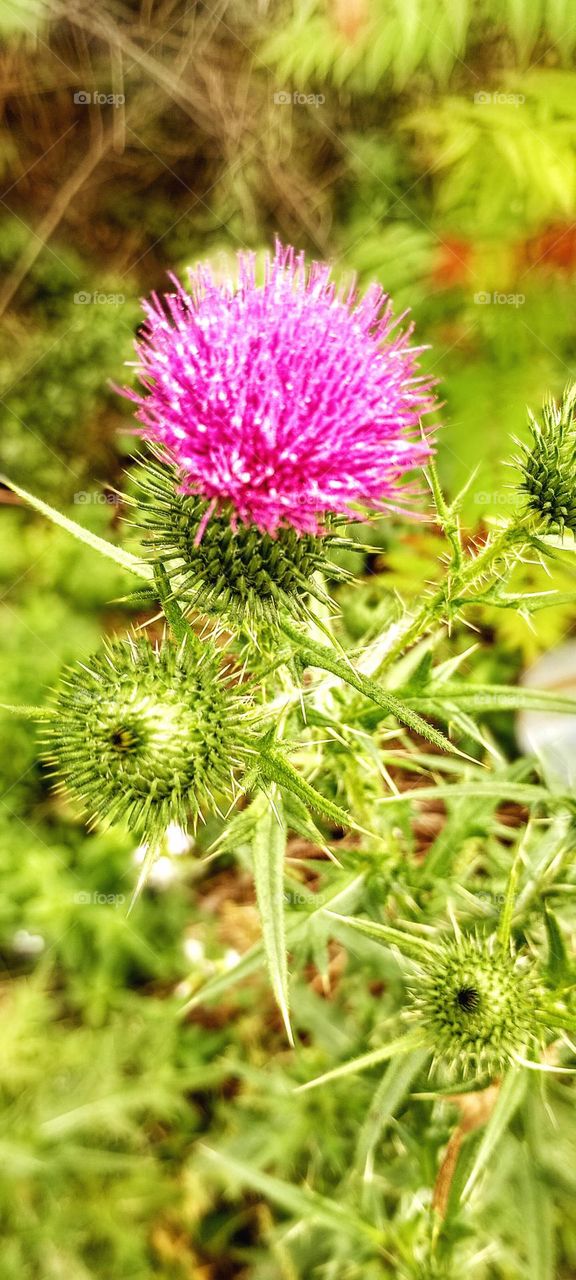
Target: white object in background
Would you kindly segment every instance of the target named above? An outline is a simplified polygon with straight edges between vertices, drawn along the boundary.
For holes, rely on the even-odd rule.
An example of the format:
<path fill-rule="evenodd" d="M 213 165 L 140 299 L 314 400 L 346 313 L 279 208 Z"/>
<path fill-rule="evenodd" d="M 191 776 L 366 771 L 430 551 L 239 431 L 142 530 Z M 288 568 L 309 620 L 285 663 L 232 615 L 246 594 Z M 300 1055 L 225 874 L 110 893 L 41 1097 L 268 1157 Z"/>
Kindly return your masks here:
<path fill-rule="evenodd" d="M 576 715 L 562 713 L 533 711 L 521 711 L 517 718 L 517 738 L 523 752 L 538 759 L 547 784 L 554 790 L 576 791 Z M 569 641 L 544 655 L 523 675 L 522 684 L 527 688 L 539 689 L 554 693 L 576 697 L 576 641 Z"/>
<path fill-rule="evenodd" d="M 25 929 L 20 929 L 15 933 L 12 941 L 12 945 L 15 951 L 22 955 L 34 956 L 41 954 L 45 947 L 45 939 L 41 934 L 32 933 Z"/>

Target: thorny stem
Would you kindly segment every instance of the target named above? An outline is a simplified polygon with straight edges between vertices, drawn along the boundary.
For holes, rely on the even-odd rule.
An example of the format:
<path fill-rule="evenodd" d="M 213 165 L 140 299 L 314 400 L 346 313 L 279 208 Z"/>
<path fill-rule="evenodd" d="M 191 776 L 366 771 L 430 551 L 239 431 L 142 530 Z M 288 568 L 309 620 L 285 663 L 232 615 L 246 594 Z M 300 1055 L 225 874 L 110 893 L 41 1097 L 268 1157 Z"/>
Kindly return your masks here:
<path fill-rule="evenodd" d="M 442 750 L 460 756 L 465 755 L 454 744 L 406 704 L 357 670 L 347 658 L 341 659 L 329 648 L 316 642 L 306 635 L 287 618 L 283 618 L 280 625 L 283 631 L 296 646 L 301 658 L 306 664 L 330 672 L 391 714 L 402 724 L 422 736 Z"/>
<path fill-rule="evenodd" d="M 376 674 L 380 675 L 441 620 L 442 616 L 450 618 L 456 601 L 460 601 L 461 595 L 487 572 L 494 571 L 497 564 L 515 544 L 526 542 L 526 531 L 520 526 L 508 526 L 491 540 L 474 556 L 462 564 L 461 559 L 457 569 L 455 556 L 451 571 L 446 580 L 432 597 L 425 602 L 404 631 L 399 635 L 382 660 Z"/>
<path fill-rule="evenodd" d="M 534 1019 L 548 1030 L 562 1029 L 573 1036 L 576 1035 L 576 1015 L 571 1016 L 569 1012 L 563 1012 L 549 1008 L 541 1012 L 534 1011 Z"/>
<path fill-rule="evenodd" d="M 435 462 L 430 462 L 426 468 L 426 474 L 430 484 L 439 522 L 452 548 L 452 567 L 455 572 L 459 571 L 462 565 L 462 547 L 460 537 L 459 523 L 453 512 L 446 502 L 440 483 Z"/>
<path fill-rule="evenodd" d="M 42 706 L 18 705 L 0 703 L 0 710 L 21 718 L 31 720 L 36 722 L 42 719 L 49 719 L 55 714 L 51 707 Z"/>

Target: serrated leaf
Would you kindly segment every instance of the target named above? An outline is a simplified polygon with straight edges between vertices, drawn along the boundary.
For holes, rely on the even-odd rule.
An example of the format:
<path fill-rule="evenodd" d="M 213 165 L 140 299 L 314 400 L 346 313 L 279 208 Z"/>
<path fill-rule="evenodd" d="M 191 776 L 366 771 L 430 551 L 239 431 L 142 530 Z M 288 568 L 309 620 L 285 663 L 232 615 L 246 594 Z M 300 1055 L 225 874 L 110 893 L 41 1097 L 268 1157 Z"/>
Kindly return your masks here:
<path fill-rule="evenodd" d="M 376 803 L 380 805 L 401 804 L 414 800 L 419 801 L 437 798 L 450 799 L 491 797 L 502 801 L 506 799 L 529 805 L 543 801 L 550 806 L 573 805 L 573 797 L 549 792 L 543 785 L 516 783 L 503 778 L 493 782 L 481 782 L 425 787 L 380 798 Z"/>
<path fill-rule="evenodd" d="M 339 826 L 349 827 L 366 835 L 373 834 L 361 827 L 340 807 L 317 791 L 289 762 L 284 756 L 270 750 L 262 750 L 260 756 L 260 769 L 264 778 L 290 791 L 306 805 L 326 817 Z"/>
<path fill-rule="evenodd" d="M 427 939 L 418 937 L 388 925 L 359 917 L 347 917 L 327 910 L 326 914 L 332 919 L 389 947 L 396 946 L 402 952 L 412 957 L 419 958 L 435 950 L 434 946 Z"/>
<path fill-rule="evenodd" d="M 229 853 L 233 853 L 240 847 L 250 847 L 255 825 L 257 821 L 257 812 L 254 808 L 254 804 L 250 804 L 247 808 L 228 819 L 226 827 L 216 841 L 210 846 L 209 855 Z"/>
<path fill-rule="evenodd" d="M 420 1032 L 408 1032 L 400 1037 L 376 1049 L 349 1061 L 295 1088 L 295 1093 L 301 1093 L 333 1081 L 374 1067 L 399 1055 L 405 1054 L 424 1047 L 424 1038 Z"/>
<path fill-rule="evenodd" d="M 510 1069 L 503 1081 L 495 1104 L 478 1147 L 462 1193 L 463 1202 L 469 1197 L 478 1180 L 494 1155 L 500 1142 L 523 1099 L 527 1088 L 527 1074 L 519 1066 Z"/>
<path fill-rule="evenodd" d="M 550 909 L 545 907 L 544 918 L 548 943 L 548 955 L 546 969 L 547 974 L 552 985 L 559 987 L 571 981 L 571 968 L 563 937 L 556 917 Z"/>
<path fill-rule="evenodd" d="M 356 1164 L 365 1174 L 370 1169 L 374 1150 L 381 1139 L 387 1123 L 397 1111 L 428 1056 L 423 1047 L 391 1061 L 382 1078 L 371 1103 L 368 1114 L 361 1129 L 356 1151 Z"/>
<path fill-rule="evenodd" d="M 219 998 L 232 986 L 256 972 L 262 963 L 264 955 L 263 943 L 258 942 L 245 953 L 234 967 L 211 977 L 186 1003 L 182 1010 L 183 1015 L 206 1001 Z M 340 884 L 328 900 L 332 906 L 344 909 L 354 907 L 364 884 L 364 874 L 351 876 L 344 885 Z M 313 925 L 315 920 L 322 916 L 326 907 L 326 894 L 322 903 L 314 912 L 304 914 L 298 913 L 296 918 L 287 925 L 287 942 L 294 945 Z"/>
<path fill-rule="evenodd" d="M 284 872 L 287 836 L 281 798 L 275 788 L 273 794 L 269 796 L 262 792 L 254 799 L 251 809 L 256 809 L 254 826 L 251 839 L 252 864 L 266 961 L 272 987 L 285 1027 L 290 1044 L 294 1043 L 289 1014 L 288 977 L 284 913 Z"/>
<path fill-rule="evenodd" d="M 576 697 L 517 686 L 498 686 L 450 683 L 446 682 L 438 686 L 430 686 L 422 693 L 412 693 L 408 688 L 399 692 L 407 705 L 416 707 L 433 715 L 449 713 L 450 705 L 464 712 L 496 712 L 514 710 L 550 711 L 576 715 Z"/>
<path fill-rule="evenodd" d="M 349 662 L 339 658 L 331 649 L 311 640 L 289 622 L 284 620 L 283 628 L 288 637 L 296 643 L 301 654 L 308 664 L 330 672 L 393 715 L 398 721 L 442 750 L 461 757 L 469 758 L 441 733 L 430 725 L 412 709 L 394 695 L 389 693 L 374 681 L 361 673 Z"/>
<path fill-rule="evenodd" d="M 286 821 L 288 828 L 304 839 L 322 849 L 326 849 L 326 844 L 324 838 L 311 817 L 305 803 L 293 792 L 286 792 L 284 805 Z"/>
<path fill-rule="evenodd" d="M 330 1232 L 344 1233 L 364 1242 L 368 1240 L 377 1247 L 382 1241 L 381 1233 L 371 1224 L 360 1218 L 335 1199 L 328 1199 L 309 1188 L 286 1183 L 260 1170 L 229 1155 L 199 1144 L 198 1151 L 209 1160 L 212 1166 L 274 1202 L 298 1220 L 306 1224 L 313 1220 L 321 1224 Z"/>
<path fill-rule="evenodd" d="M 508 593 L 501 591 L 494 593 L 488 592 L 481 596 L 476 595 L 461 601 L 467 604 L 475 603 L 503 609 L 517 609 L 519 613 L 527 614 L 534 613 L 550 607 L 562 607 L 568 605 L 572 606 L 576 601 L 576 592 L 561 592 L 551 589 L 543 592 L 525 593 Z"/>
<path fill-rule="evenodd" d="M 137 557 L 86 529 L 45 502 L 21 487 L 3 475 L 0 475 L 0 482 L 25 501 L 34 509 L 81 542 L 129 572 L 143 579 L 149 580 L 153 579 L 153 569 Z"/>

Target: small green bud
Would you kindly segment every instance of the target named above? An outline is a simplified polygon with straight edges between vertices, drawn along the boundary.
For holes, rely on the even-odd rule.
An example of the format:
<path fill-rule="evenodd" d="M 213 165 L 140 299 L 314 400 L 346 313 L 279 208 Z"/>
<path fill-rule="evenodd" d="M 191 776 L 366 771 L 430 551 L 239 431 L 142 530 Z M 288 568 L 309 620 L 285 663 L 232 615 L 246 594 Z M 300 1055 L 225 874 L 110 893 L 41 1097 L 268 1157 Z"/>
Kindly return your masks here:
<path fill-rule="evenodd" d="M 424 1027 L 436 1062 L 445 1064 L 452 1073 L 497 1075 L 519 1054 L 523 1054 L 534 1036 L 534 1014 L 538 1001 L 538 990 L 530 973 L 491 939 L 466 937 L 446 940 L 435 949 L 435 954 L 420 966 L 419 976 L 412 990 L 413 1009 Z"/>
<path fill-rule="evenodd" d="M 52 716 L 43 723 L 45 757 L 59 783 L 59 788 L 77 798 L 94 822 L 123 822 L 146 841 L 158 840 L 171 822 L 185 828 L 190 818 L 194 825 L 201 812 L 215 808 L 219 797 L 230 797 L 233 791 L 233 769 L 243 764 L 243 750 L 239 740 L 240 723 L 246 714 L 245 701 L 222 675 L 217 650 L 206 645 L 200 653 L 188 646 L 154 645 L 143 637 L 109 641 L 100 654 L 68 670 L 52 698 Z"/>
<path fill-rule="evenodd" d="M 551 398 L 544 404 L 541 423 L 530 413 L 531 444 L 523 446 L 518 462 L 523 475 L 520 490 L 528 496 L 528 508 L 543 520 L 549 531 L 562 534 L 566 528 L 576 534 L 576 383 L 564 393 L 559 405 Z"/>
<path fill-rule="evenodd" d="M 221 616 L 232 621 L 274 622 L 281 608 L 299 619 L 308 615 L 307 598 L 312 596 L 324 604 L 329 604 L 329 598 L 314 577 L 318 571 L 342 578 L 351 576 L 330 561 L 326 554 L 331 546 L 358 548 L 355 544 L 329 530 L 324 536 L 301 534 L 291 527 L 281 527 L 275 537 L 240 522 L 231 523 L 231 513 L 224 510 L 210 510 L 210 504 L 200 496 L 181 493 L 181 474 L 168 463 L 147 461 L 139 472 L 135 525 L 145 535 L 144 548 L 150 559 L 163 565 L 178 599 L 205 614 Z"/>

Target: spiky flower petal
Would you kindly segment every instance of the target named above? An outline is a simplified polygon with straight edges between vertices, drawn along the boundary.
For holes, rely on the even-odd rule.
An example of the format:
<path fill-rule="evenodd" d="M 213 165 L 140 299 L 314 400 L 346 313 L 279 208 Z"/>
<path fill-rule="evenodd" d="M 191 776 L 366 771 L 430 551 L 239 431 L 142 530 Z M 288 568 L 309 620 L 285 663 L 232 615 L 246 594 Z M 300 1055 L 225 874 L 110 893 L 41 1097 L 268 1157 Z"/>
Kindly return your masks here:
<path fill-rule="evenodd" d="M 530 972 L 497 945 L 495 940 L 474 937 L 450 938 L 437 947 L 433 955 L 422 965 L 412 991 L 413 1009 L 424 1028 L 436 1062 L 466 1077 L 475 1074 L 497 1075 L 519 1054 L 523 1052 L 534 1038 L 534 1012 L 537 1005 L 537 987 Z"/>
<path fill-rule="evenodd" d="M 240 722 L 245 712 L 243 700 L 222 676 L 217 651 L 206 645 L 201 653 L 184 644 L 178 648 L 166 641 L 158 647 L 142 637 L 111 641 L 87 663 L 69 668 L 52 700 L 52 717 L 43 723 L 45 756 L 62 788 L 78 799 L 93 821 L 123 822 L 146 841 L 156 841 L 172 822 L 184 827 L 206 809 L 213 809 L 219 797 L 229 795 L 232 787 L 231 768 L 241 763 L 242 753 L 238 740 Z"/>
<path fill-rule="evenodd" d="M 559 403 L 550 398 L 544 405 L 541 423 L 530 413 L 531 443 L 523 446 L 518 462 L 523 474 L 520 490 L 528 496 L 528 506 L 545 524 L 549 531 L 562 534 L 566 528 L 576 534 L 576 383 L 567 389 Z"/>
<path fill-rule="evenodd" d="M 150 461 L 138 473 L 138 493 L 134 523 L 144 535 L 143 547 L 150 559 L 163 565 L 178 598 L 202 612 L 236 621 L 274 622 L 282 608 L 296 618 L 305 618 L 309 612 L 308 601 L 311 596 L 328 607 L 331 601 L 317 578 L 318 573 L 341 579 L 349 578 L 350 574 L 328 559 L 331 547 L 357 549 L 357 543 L 337 534 L 337 519 L 323 538 L 310 534 L 299 535 L 292 527 L 281 527 L 274 538 L 253 526 L 239 525 L 233 531 L 228 516 L 218 511 L 206 524 L 207 502 L 198 496 L 182 492 L 182 474 L 174 467 Z"/>
<path fill-rule="evenodd" d="M 174 292 L 145 304 L 147 328 L 136 349 L 144 393 L 126 392 L 136 403 L 144 436 L 163 447 L 182 472 L 182 487 L 240 521 L 274 537 L 285 524 L 301 533 L 318 534 L 330 513 L 358 517 L 357 503 L 375 508 L 398 500 L 397 483 L 411 470 L 430 458 L 430 445 L 419 430 L 420 417 L 434 406 L 430 380 L 417 375 L 417 350 L 410 346 L 411 329 L 399 331 L 387 296 L 374 284 L 360 301 L 353 291 L 337 291 L 328 266 L 317 263 L 307 266 L 303 255 L 277 244 L 274 259 L 266 258 L 263 284 L 257 282 L 254 254 L 239 254 L 239 282 L 219 281 L 206 264 L 191 270 L 188 291 L 174 278 Z"/>

